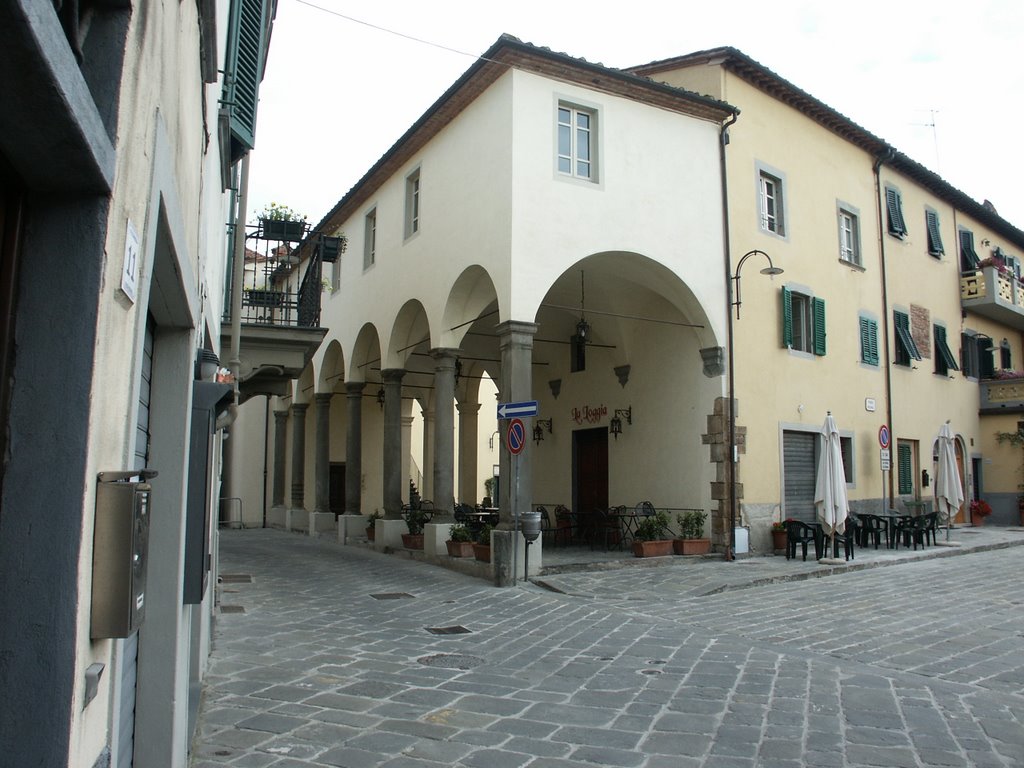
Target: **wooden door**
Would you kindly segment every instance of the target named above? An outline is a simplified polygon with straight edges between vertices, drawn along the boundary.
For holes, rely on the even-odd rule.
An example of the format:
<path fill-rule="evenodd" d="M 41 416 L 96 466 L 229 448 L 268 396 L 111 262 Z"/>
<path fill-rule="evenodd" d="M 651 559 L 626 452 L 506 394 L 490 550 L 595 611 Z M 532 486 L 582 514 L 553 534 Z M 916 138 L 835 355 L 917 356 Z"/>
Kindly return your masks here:
<path fill-rule="evenodd" d="M 602 428 L 578 430 L 573 433 L 573 511 L 580 515 L 580 526 L 584 535 L 589 531 L 590 516 L 597 509 L 607 509 L 609 504 L 608 495 L 608 429 Z"/>
<path fill-rule="evenodd" d="M 345 494 L 346 490 L 345 463 L 331 463 L 329 466 L 329 509 L 334 513 L 336 518 L 345 512 Z"/>

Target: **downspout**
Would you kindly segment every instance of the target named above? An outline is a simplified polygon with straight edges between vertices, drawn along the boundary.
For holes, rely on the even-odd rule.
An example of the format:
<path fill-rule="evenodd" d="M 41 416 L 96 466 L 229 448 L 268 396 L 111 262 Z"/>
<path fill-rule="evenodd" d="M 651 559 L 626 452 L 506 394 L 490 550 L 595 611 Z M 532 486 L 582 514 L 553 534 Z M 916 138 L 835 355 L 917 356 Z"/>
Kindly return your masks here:
<path fill-rule="evenodd" d="M 230 425 L 237 417 L 239 402 L 239 389 L 241 378 L 240 341 L 245 248 L 245 220 L 247 208 L 247 196 L 250 154 L 246 153 L 242 159 L 234 231 L 231 298 L 231 338 L 228 364 L 234 379 L 234 401 L 223 416 L 226 426 Z"/>
<path fill-rule="evenodd" d="M 728 128 L 738 120 L 738 109 L 720 128 L 720 167 L 722 198 L 722 214 L 726 301 L 728 372 L 728 456 L 727 465 L 729 517 L 728 544 L 724 554 L 725 560 L 735 560 L 735 535 L 737 504 L 735 496 L 736 480 L 736 424 L 734 404 L 735 398 L 733 320 L 732 315 L 733 291 L 731 259 L 730 228 L 726 154 L 725 149 L 729 141 Z"/>
<path fill-rule="evenodd" d="M 893 416 L 891 373 L 889 314 L 887 287 L 885 241 L 886 229 L 883 225 L 882 190 L 880 179 L 880 167 L 894 156 L 895 150 L 891 147 L 877 157 L 872 167 L 876 194 L 876 218 L 878 233 L 882 306 L 882 336 L 884 340 L 884 378 L 886 419 L 891 436 L 896 434 Z M 888 480 L 888 501 L 887 508 L 893 508 L 894 490 L 893 474 L 890 470 Z M 891 437 L 891 445 L 895 438 Z"/>

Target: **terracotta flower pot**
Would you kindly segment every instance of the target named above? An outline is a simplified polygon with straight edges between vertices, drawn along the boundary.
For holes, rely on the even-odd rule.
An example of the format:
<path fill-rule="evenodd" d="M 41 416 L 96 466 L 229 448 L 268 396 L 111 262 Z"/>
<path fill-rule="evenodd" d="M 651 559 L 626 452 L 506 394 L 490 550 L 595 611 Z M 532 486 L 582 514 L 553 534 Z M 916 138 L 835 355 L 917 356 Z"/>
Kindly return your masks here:
<path fill-rule="evenodd" d="M 698 539 L 673 539 L 673 550 L 675 555 L 701 555 L 709 553 L 711 549 L 711 540 L 706 538 Z"/>
<path fill-rule="evenodd" d="M 375 541 L 375 527 L 372 525 L 366 527 L 366 534 L 368 541 Z"/>
<path fill-rule="evenodd" d="M 490 545 L 477 543 L 473 543 L 472 546 L 474 557 L 479 561 L 489 563 L 491 562 L 491 549 Z"/>
<path fill-rule="evenodd" d="M 407 534 L 401 534 L 404 547 L 408 549 L 422 550 L 424 547 L 424 534 Z"/>
<path fill-rule="evenodd" d="M 787 546 L 787 533 L 784 529 L 780 531 L 776 530 L 771 530 L 772 538 L 773 551 L 784 551 Z"/>
<path fill-rule="evenodd" d="M 453 557 L 474 557 L 474 551 L 473 542 L 446 540 L 446 546 L 448 554 Z"/>
<path fill-rule="evenodd" d="M 643 541 L 633 541 L 632 546 L 633 554 L 637 557 L 654 557 L 671 555 L 673 552 L 673 540 L 669 539 L 665 540 Z"/>

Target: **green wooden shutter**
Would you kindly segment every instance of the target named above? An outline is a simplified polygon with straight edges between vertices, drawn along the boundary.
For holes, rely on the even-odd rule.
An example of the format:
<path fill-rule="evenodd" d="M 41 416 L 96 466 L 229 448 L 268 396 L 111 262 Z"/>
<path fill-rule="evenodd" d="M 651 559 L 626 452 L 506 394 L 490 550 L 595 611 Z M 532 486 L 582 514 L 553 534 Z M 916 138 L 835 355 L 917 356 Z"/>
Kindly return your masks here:
<path fill-rule="evenodd" d="M 992 339 L 985 337 L 979 336 L 975 339 L 978 345 L 979 367 L 979 372 L 980 378 L 992 378 L 994 375 L 994 361 Z"/>
<path fill-rule="evenodd" d="M 823 356 L 826 354 L 826 335 L 825 312 L 825 304 L 823 299 L 816 297 L 812 299 L 813 333 L 813 337 L 814 355 Z"/>
<path fill-rule="evenodd" d="M 888 231 L 892 234 L 898 236 L 902 236 L 907 234 L 907 230 L 903 216 L 901 196 L 895 189 L 890 188 L 886 188 L 885 193 L 888 218 Z"/>
<path fill-rule="evenodd" d="M 928 249 L 930 254 L 938 256 L 943 254 L 944 250 L 939 227 L 938 214 L 933 211 L 926 211 L 926 226 L 928 237 Z"/>
<path fill-rule="evenodd" d="M 230 111 L 230 125 L 232 137 L 247 150 L 254 146 L 258 92 L 263 70 L 263 19 L 264 15 L 263 0 L 233 0 L 230 13 L 225 82 L 225 100 Z M 245 150 L 232 154 L 240 156 Z"/>
<path fill-rule="evenodd" d="M 912 458 L 911 446 L 904 444 L 898 444 L 898 494 L 909 494 L 913 493 Z"/>
<path fill-rule="evenodd" d="M 875 321 L 865 317 L 859 317 L 860 327 L 861 361 L 868 364 L 874 365 L 878 365 L 879 360 L 878 353 L 877 330 L 877 324 Z"/>
<path fill-rule="evenodd" d="M 790 290 L 783 286 L 781 294 L 782 298 L 783 332 L 783 347 L 792 348 L 793 342 L 793 327 L 792 304 L 792 299 Z"/>

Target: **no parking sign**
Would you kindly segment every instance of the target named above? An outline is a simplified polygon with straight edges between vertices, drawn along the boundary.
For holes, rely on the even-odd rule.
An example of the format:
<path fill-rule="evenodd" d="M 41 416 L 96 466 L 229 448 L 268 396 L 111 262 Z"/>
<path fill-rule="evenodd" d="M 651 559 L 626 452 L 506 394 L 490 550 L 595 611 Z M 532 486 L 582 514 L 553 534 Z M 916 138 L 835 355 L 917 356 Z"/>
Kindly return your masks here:
<path fill-rule="evenodd" d="M 509 450 L 512 455 L 518 455 L 523 451 L 526 441 L 526 436 L 525 427 L 521 419 L 513 418 L 509 424 L 506 437 L 506 444 Z"/>

